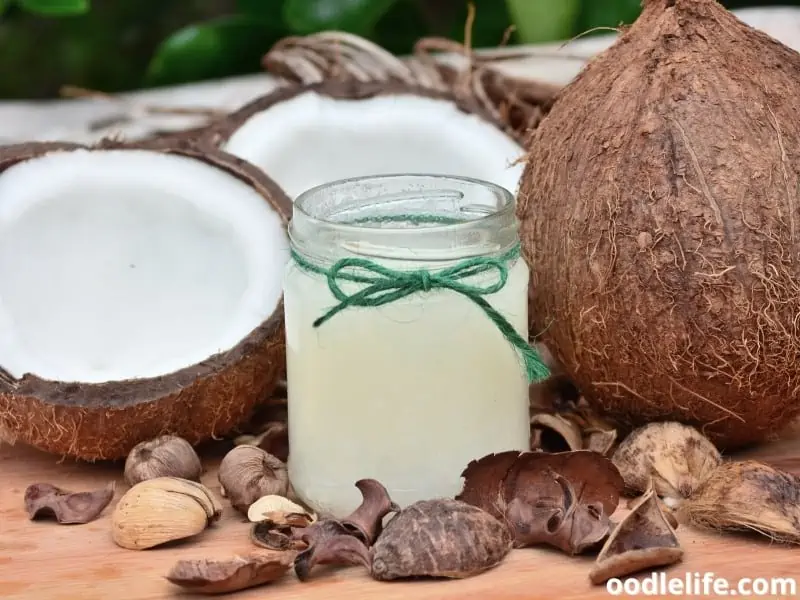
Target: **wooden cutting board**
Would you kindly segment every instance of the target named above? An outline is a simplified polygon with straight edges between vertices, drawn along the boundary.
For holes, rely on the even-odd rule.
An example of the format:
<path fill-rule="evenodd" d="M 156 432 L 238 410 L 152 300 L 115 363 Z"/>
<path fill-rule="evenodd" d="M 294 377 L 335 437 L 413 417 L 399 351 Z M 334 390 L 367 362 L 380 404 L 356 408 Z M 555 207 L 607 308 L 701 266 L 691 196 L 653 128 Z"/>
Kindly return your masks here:
<path fill-rule="evenodd" d="M 122 465 L 87 465 L 58 459 L 23 447 L 2 446 L 0 452 L 0 598 L 40 600 L 141 600 L 201 597 L 186 594 L 162 578 L 178 558 L 221 558 L 254 550 L 248 539 L 248 525 L 228 507 L 221 521 L 193 541 L 169 548 L 138 551 L 119 549 L 110 538 L 110 514 L 117 499 L 127 490 L 121 478 Z M 292 573 L 280 582 L 230 596 L 244 600 L 254 599 L 353 600 L 378 597 L 382 600 L 536 600 L 610 598 L 605 586 L 591 586 L 587 576 L 592 564 L 592 557 L 571 558 L 557 552 L 543 549 L 515 550 L 501 566 L 480 576 L 458 581 L 380 583 L 371 581 L 361 568 L 335 569 L 321 566 L 309 583 L 299 583 Z M 795 547 L 770 544 L 768 540 L 698 532 L 682 525 L 677 531 L 686 551 L 685 560 L 665 571 L 669 577 L 682 578 L 688 573 L 712 572 L 734 586 L 742 577 L 765 578 L 797 576 L 800 555 Z M 59 525 L 51 521 L 29 521 L 23 507 L 23 492 L 30 483 L 46 482 L 76 491 L 101 487 L 112 479 L 119 481 L 115 499 L 98 520 L 84 525 Z M 746 454 L 795 472 L 800 471 L 800 438 L 759 448 Z M 209 469 L 202 481 L 218 494 L 216 467 L 222 450 L 218 447 L 201 452 Z M 778 592 L 763 597 L 780 598 L 792 596 Z"/>

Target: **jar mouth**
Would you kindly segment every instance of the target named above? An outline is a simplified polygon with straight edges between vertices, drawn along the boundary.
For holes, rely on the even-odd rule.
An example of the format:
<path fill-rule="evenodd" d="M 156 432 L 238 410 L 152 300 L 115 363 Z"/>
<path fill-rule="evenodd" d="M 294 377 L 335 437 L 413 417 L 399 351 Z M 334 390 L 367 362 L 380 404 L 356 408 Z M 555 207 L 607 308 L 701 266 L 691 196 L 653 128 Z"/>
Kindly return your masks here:
<path fill-rule="evenodd" d="M 294 202 L 292 219 L 289 226 L 289 236 L 294 249 L 310 258 L 334 260 L 350 255 L 402 260 L 443 261 L 505 252 L 517 242 L 518 228 L 515 213 L 515 198 L 509 190 L 497 184 L 469 177 L 433 174 L 392 174 L 349 178 L 316 186 L 299 195 Z"/>

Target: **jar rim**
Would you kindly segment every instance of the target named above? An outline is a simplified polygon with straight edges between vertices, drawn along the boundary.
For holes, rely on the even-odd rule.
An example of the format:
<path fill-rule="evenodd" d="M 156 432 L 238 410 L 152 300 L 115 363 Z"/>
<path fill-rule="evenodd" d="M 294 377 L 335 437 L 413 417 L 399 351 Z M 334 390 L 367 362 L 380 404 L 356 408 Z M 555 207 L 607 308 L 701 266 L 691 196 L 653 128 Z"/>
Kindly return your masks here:
<path fill-rule="evenodd" d="M 328 182 L 306 190 L 295 199 L 288 233 L 294 249 L 310 256 L 321 255 L 332 260 L 347 255 L 371 256 L 392 259 L 438 261 L 501 253 L 517 242 L 516 200 L 510 190 L 496 183 L 460 175 L 420 173 L 397 173 L 359 176 Z M 428 214 L 410 223 L 412 214 Z"/>

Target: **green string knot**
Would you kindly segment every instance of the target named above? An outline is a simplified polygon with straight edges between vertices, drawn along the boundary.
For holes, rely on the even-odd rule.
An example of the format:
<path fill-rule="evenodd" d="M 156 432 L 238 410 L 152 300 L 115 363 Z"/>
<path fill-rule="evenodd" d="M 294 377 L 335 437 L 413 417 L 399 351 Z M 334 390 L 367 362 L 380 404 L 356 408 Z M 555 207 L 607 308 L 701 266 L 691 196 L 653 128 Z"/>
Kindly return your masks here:
<path fill-rule="evenodd" d="M 481 308 L 522 357 L 529 382 L 538 381 L 549 376 L 549 371 L 536 351 L 484 297 L 497 292 L 505 286 L 508 278 L 508 263 L 520 257 L 520 249 L 518 245 L 498 258 L 479 257 L 465 260 L 449 268 L 433 273 L 424 269 L 409 271 L 392 270 L 367 259 L 355 258 L 345 258 L 338 261 L 328 270 L 315 266 L 292 249 L 292 258 L 300 268 L 325 276 L 331 293 L 339 303 L 313 322 L 315 328 L 320 326 L 344 309 L 352 307 L 376 307 L 385 305 L 419 292 L 429 292 L 436 289 L 447 289 L 463 295 Z M 492 283 L 482 286 L 466 284 L 464 280 L 489 271 L 495 271 L 496 280 Z M 340 285 L 339 280 L 364 284 L 361 289 L 353 293 L 347 294 Z"/>

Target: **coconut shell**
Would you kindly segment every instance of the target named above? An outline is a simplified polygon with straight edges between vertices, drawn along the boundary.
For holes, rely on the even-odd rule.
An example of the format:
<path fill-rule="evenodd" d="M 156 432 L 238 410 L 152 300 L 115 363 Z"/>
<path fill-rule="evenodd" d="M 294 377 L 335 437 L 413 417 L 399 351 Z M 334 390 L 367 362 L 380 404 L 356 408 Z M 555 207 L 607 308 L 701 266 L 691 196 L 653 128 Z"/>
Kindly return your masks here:
<path fill-rule="evenodd" d="M 501 130 L 506 131 L 506 125 L 482 108 L 475 99 L 458 96 L 448 91 L 442 91 L 396 81 L 368 81 L 328 79 L 318 83 L 284 86 L 251 101 L 229 115 L 210 124 L 198 138 L 201 143 L 216 146 L 223 146 L 236 131 L 253 116 L 282 102 L 291 100 L 307 92 L 312 92 L 335 99 L 364 100 L 385 95 L 409 94 L 452 102 L 464 113 L 478 116 Z M 521 139 L 516 140 L 521 143 Z"/>
<path fill-rule="evenodd" d="M 800 412 L 800 286 L 800 163 L 800 55 L 765 34 L 744 24 L 714 0 L 646 0 L 640 18 L 606 51 L 591 61 L 571 84 L 563 89 L 546 118 L 528 140 L 529 153 L 518 204 L 525 258 L 531 266 L 531 324 L 590 402 L 627 426 L 638 426 L 654 420 L 677 420 L 697 427 L 719 446 L 730 449 L 769 438 Z"/>
<path fill-rule="evenodd" d="M 10 443 L 22 442 L 51 453 L 88 460 L 123 458 L 138 443 L 165 434 L 177 435 L 194 444 L 228 433 L 244 423 L 259 404 L 266 401 L 285 373 L 285 346 L 282 305 L 280 301 L 273 314 L 231 349 L 165 376 L 91 384 L 48 380 L 27 373 L 17 380 L 0 369 L 0 440 Z M 158 139 L 145 142 L 128 144 L 107 139 L 93 146 L 65 143 L 35 143 L 10 146 L 0 149 L 0 174 L 16 163 L 48 153 L 85 149 L 100 152 L 107 149 L 144 149 L 180 155 L 204 161 L 211 167 L 224 170 L 252 186 L 287 224 L 291 214 L 291 202 L 275 183 L 255 167 L 235 157 L 186 140 Z"/>

